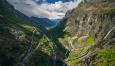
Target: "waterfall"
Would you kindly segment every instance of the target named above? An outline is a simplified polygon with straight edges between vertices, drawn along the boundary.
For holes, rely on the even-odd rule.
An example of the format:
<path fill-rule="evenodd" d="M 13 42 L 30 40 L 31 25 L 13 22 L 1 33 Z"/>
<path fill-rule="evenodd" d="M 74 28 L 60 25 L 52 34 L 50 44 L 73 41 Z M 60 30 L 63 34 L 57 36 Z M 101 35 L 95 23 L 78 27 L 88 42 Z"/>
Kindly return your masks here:
<path fill-rule="evenodd" d="M 65 62 L 65 58 L 63 61 L 63 65 L 61 66 L 66 66 Z M 69 51 L 66 51 L 64 55 L 66 57 Z"/>
<path fill-rule="evenodd" d="M 56 58 L 56 53 L 53 49 L 53 65 L 55 66 L 56 64 L 56 60 L 57 56 Z"/>
<path fill-rule="evenodd" d="M 35 49 L 31 51 L 24 57 L 23 62 L 25 63 L 29 62 L 29 60 L 32 56 L 33 52 L 34 54 L 36 50 L 40 47 L 40 42 Z"/>
<path fill-rule="evenodd" d="M 53 48 L 52 46 L 53 52 L 53 58 L 52 56 L 53 61 L 53 65 L 55 66 L 56 64 L 57 57 L 56 54 L 56 48 L 57 48 L 54 42 L 53 43 Z"/>
<path fill-rule="evenodd" d="M 79 27 L 79 29 L 78 32 L 79 30 L 78 35 L 82 34 L 82 32 L 81 34 L 82 30 L 83 18 L 80 22 Z"/>
<path fill-rule="evenodd" d="M 104 38 L 105 39 L 109 38 L 108 37 L 115 28 L 114 26 L 112 29 L 111 27 L 111 31 L 110 29 Z"/>
<path fill-rule="evenodd" d="M 37 49 L 38 51 L 39 46 L 40 48 L 41 43 L 39 42 L 37 46 L 33 49 L 32 50 L 32 46 L 34 42 L 34 36 L 36 30 L 38 30 L 34 27 L 33 26 L 34 29 L 32 34 L 31 45 L 26 54 L 25 55 L 25 56 L 22 61 L 22 63 L 26 63 L 30 61 L 28 60 L 32 57 L 32 53 L 33 55 Z M 44 38 L 44 35 L 43 36 Z M 23 53 L 23 55 L 24 55 L 24 54 Z"/>

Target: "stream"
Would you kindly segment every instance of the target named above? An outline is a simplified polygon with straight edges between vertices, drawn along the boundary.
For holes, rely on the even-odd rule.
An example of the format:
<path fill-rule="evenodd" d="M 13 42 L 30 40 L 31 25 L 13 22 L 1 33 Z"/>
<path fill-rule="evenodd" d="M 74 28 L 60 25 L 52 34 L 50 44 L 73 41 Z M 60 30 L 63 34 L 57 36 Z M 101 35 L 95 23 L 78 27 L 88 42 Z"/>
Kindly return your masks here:
<path fill-rule="evenodd" d="M 35 23 L 33 23 L 33 27 L 36 29 L 34 30 L 32 36 L 31 42 L 32 44 L 34 35 L 35 31 L 34 33 L 35 30 L 40 30 L 43 34 L 42 38 L 44 35 L 47 37 L 52 41 L 53 45 L 53 50 L 52 61 L 54 66 L 57 66 L 57 60 L 59 64 L 60 62 L 61 66 L 67 66 L 64 61 L 67 56 L 67 55 L 69 52 L 63 45 L 62 43 L 61 45 L 61 43 L 56 36 L 58 35 L 56 33 L 52 31 L 52 28 L 51 28 L 47 30 L 46 28 L 39 28 L 40 26 Z M 29 47 L 28 51 L 25 55 L 22 61 L 23 65 L 24 64 L 28 63 L 31 57 L 32 57 L 32 53 L 33 55 L 37 49 L 38 50 L 40 46 L 40 43 L 38 43 L 38 44 L 33 50 L 30 45 L 30 49 Z M 60 59 L 57 59 L 57 51 L 63 54 L 63 55 L 62 59 L 58 60 Z M 53 27 L 54 29 L 55 30 L 56 25 L 57 27 L 57 23 L 55 26 L 54 24 L 55 27 Z M 52 26 L 51 25 L 51 27 L 52 27 Z M 36 28 L 37 26 L 37 29 Z M 62 30 L 63 30 L 63 29 L 62 28 Z"/>

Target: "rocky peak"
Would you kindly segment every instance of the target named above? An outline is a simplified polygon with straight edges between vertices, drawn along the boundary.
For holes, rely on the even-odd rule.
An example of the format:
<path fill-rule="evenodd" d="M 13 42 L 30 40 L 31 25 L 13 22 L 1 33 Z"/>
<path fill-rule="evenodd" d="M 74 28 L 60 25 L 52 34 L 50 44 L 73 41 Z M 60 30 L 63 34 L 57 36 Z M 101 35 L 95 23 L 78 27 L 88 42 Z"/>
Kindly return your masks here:
<path fill-rule="evenodd" d="M 67 62 L 68 66 L 77 66 L 77 63 L 80 66 L 99 66 L 97 61 L 97 55 L 100 53 L 97 51 L 101 51 L 103 47 L 105 53 L 108 48 L 110 49 L 111 48 L 110 52 L 111 51 L 113 50 L 111 49 L 115 47 L 114 41 L 115 37 L 115 9 L 114 4 L 115 6 L 115 1 L 113 0 L 84 0 L 78 7 L 74 9 L 70 12 L 67 13 L 64 19 L 64 21 L 66 24 L 65 31 L 69 32 L 71 34 L 71 38 L 69 38 L 68 43 L 69 44 L 73 47 L 75 47 L 71 50 L 70 54 L 71 60 L 73 56 L 75 58 L 77 57 L 78 60 L 74 59 L 70 61 Z M 102 66 L 105 66 L 103 61 L 103 64 L 102 62 Z M 85 50 L 81 50 L 79 49 L 84 48 Z M 103 58 L 98 59 L 98 61 L 100 60 L 104 61 L 101 59 Z M 87 50 L 90 52 L 86 52 L 86 49 L 87 47 Z M 86 53 L 85 55 L 81 55 L 84 53 Z M 72 47 L 68 46 L 70 50 L 70 48 Z M 109 64 L 113 64 L 108 62 L 107 62 Z M 91 49 L 89 48 L 93 48 L 93 50 Z M 97 49 L 102 48 L 99 50 Z M 113 62 L 113 61 L 114 60 L 110 61 Z M 91 43 L 90 45 L 88 44 Z M 79 54 L 78 56 L 76 55 Z M 107 60 L 109 59 L 104 59 Z M 98 64 L 93 64 L 96 63 Z M 67 36 L 66 38 L 68 38 Z M 110 55 L 112 55 L 111 53 Z M 70 42 L 72 43 L 69 43 Z M 87 45 L 89 46 L 86 46 Z M 73 54 L 74 53 L 76 54 Z M 82 57 L 79 57 L 80 56 Z M 83 60 L 84 59 L 86 60 Z M 94 60 L 91 60 L 92 59 Z"/>
<path fill-rule="evenodd" d="M 81 6 L 81 5 L 80 3 L 79 7 L 71 11 L 71 13 L 67 14 L 65 18 L 67 20 L 66 23 L 66 28 L 68 28 L 67 30 L 74 33 L 75 34 L 79 35 L 77 36 L 90 35 L 97 39 L 97 38 L 102 39 L 107 33 L 111 28 L 112 30 L 112 26 L 113 28 L 115 24 L 114 20 L 115 22 L 115 15 L 114 17 L 115 12 L 115 8 L 112 6 L 110 7 L 106 5 L 105 6 L 101 4 L 104 4 L 105 1 L 109 2 L 107 1 L 109 0 L 96 0 L 98 1 L 90 0 L 92 1 L 88 0 L 87 1 L 87 2 Z M 89 4 L 91 3 L 95 3 L 93 5 Z M 99 2 L 100 4 L 98 5 L 97 3 Z M 107 5 L 113 4 L 111 3 Z M 96 5 L 95 6 L 95 7 L 92 6 Z"/>

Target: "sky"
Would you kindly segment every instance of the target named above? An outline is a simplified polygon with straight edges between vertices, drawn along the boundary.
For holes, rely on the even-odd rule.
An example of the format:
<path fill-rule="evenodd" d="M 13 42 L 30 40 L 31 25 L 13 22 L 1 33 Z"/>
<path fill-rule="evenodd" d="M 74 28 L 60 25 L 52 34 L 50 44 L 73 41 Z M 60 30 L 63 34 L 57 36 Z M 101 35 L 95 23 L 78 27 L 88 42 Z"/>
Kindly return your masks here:
<path fill-rule="evenodd" d="M 39 2 L 37 3 L 44 2 L 42 1 L 46 2 L 45 1 L 49 3 L 54 3 L 59 1 L 66 2 L 75 1 L 73 0 L 36 0 L 34 0 Z"/>
<path fill-rule="evenodd" d="M 82 1 L 80 0 L 7 0 L 10 4 L 14 6 L 15 9 L 30 17 L 34 16 L 35 17 L 42 18 L 57 19 L 62 19 L 65 15 L 68 10 L 72 10 L 74 8 L 78 6 L 78 4 Z"/>

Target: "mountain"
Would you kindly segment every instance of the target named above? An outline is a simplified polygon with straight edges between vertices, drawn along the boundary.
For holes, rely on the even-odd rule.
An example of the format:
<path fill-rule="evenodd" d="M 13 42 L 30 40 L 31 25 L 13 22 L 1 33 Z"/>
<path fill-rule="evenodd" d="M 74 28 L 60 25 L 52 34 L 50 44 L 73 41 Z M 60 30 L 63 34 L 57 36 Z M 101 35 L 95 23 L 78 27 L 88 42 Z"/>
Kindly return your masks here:
<path fill-rule="evenodd" d="M 64 64 L 63 59 L 64 58 L 63 51 L 67 50 L 61 45 L 63 44 L 56 44 L 60 42 L 58 42 L 57 38 L 53 39 L 55 35 L 53 36 L 52 37 L 52 33 L 45 29 L 46 28 L 41 26 L 43 25 L 36 20 L 43 20 L 39 22 L 43 22 L 45 21 L 49 22 L 51 20 L 44 18 L 33 18 L 33 19 L 28 17 L 20 12 L 16 10 L 5 0 L 0 0 L 0 66 L 40 66 L 62 66 L 60 65 Z M 41 24 L 40 27 L 37 25 Z M 38 22 L 33 22 L 35 20 Z M 46 23 L 48 24 L 50 23 Z M 53 41 L 54 40 L 56 41 Z"/>
<path fill-rule="evenodd" d="M 115 6 L 115 1 L 113 0 L 83 0 L 77 7 L 70 11 L 68 11 L 63 19 L 50 20 L 46 18 L 30 17 L 29 17 L 17 10 L 5 0 L 0 0 L 0 66 L 115 66 Z M 57 0 L 52 0 L 55 1 Z"/>
<path fill-rule="evenodd" d="M 44 28 L 47 30 L 51 29 L 55 27 L 56 27 L 58 22 L 57 23 L 57 19 L 55 22 L 51 20 L 50 20 L 47 18 L 43 18 L 31 17 L 30 19 L 34 22 L 39 26 L 42 28 L 46 27 Z"/>
<path fill-rule="evenodd" d="M 74 9 L 70 12 L 67 12 L 66 16 L 64 18 L 61 23 L 65 24 L 65 28 L 64 31 L 66 32 L 65 37 L 61 38 L 60 41 L 67 47 L 70 52 L 68 57 L 69 58 L 65 59 L 65 64 L 66 62 L 68 66 L 115 66 L 115 6 L 115 1 L 113 0 L 85 0 L 81 3 L 80 3 L 78 7 Z"/>
<path fill-rule="evenodd" d="M 27 22 L 36 26 L 40 28 L 40 29 L 47 30 L 54 28 L 57 24 L 58 23 L 57 20 L 54 22 L 47 18 L 43 18 L 33 17 L 34 16 L 30 17 L 29 17 L 17 10 L 10 4 L 6 1 L 4 2 L 8 4 L 5 4 L 4 7 L 10 11 L 11 11 L 12 15 L 13 14 L 18 18 L 25 21 L 26 22 Z"/>

